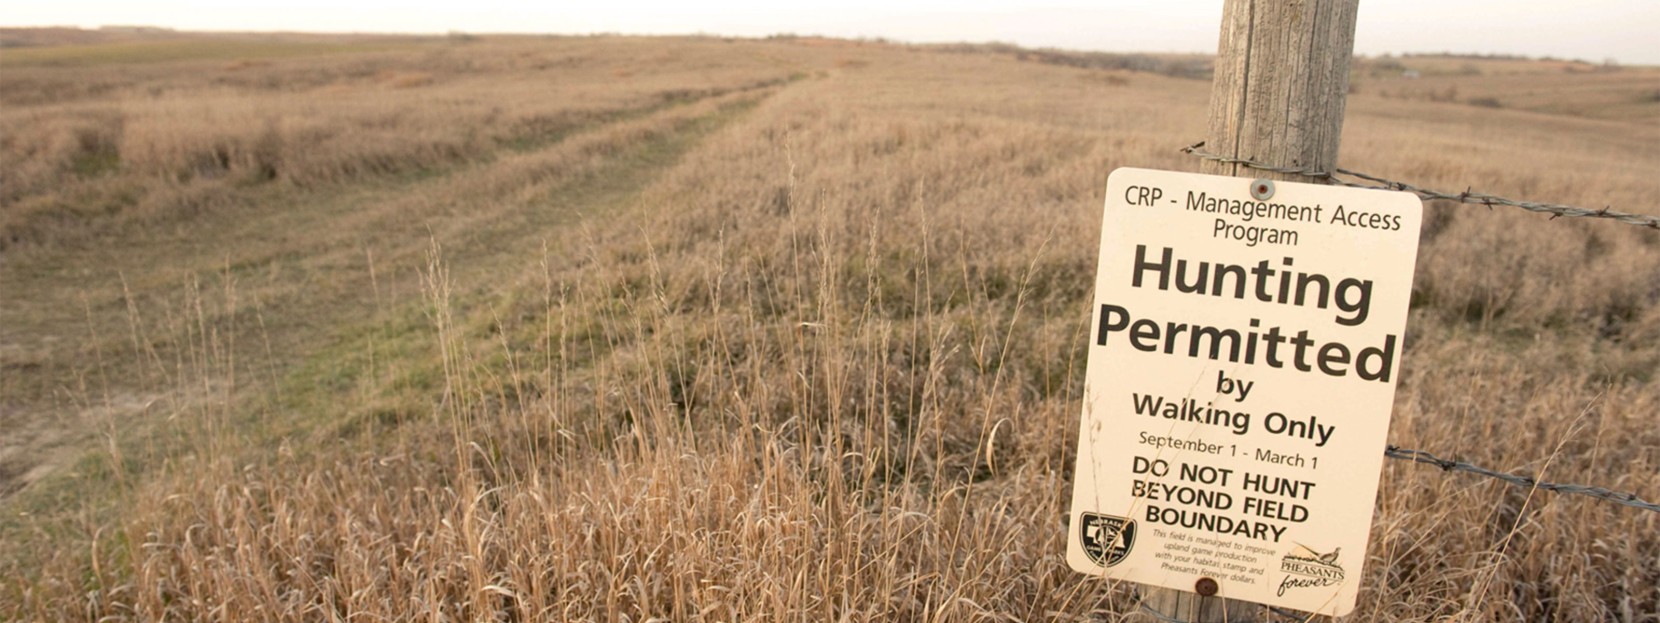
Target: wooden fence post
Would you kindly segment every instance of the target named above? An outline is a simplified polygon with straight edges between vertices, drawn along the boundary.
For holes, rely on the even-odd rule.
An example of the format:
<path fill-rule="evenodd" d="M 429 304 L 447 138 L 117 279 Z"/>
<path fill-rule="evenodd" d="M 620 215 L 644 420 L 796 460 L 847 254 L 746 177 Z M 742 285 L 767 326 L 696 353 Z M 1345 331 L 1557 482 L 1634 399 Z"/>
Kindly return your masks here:
<path fill-rule="evenodd" d="M 1330 172 L 1336 166 L 1354 38 L 1358 0 L 1226 0 L 1209 110 L 1209 127 L 1203 151 L 1226 157 L 1246 159 L 1279 167 Z M 1170 589 L 1146 589 L 1144 603 L 1173 620 L 1197 623 L 1226 623 L 1262 620 L 1262 606 L 1228 599 L 1225 584 L 1217 597 L 1204 597 L 1197 593 Z M 1318 183 L 1324 180 L 1296 174 L 1277 173 L 1206 159 L 1201 168 L 1202 173 Z"/>
<path fill-rule="evenodd" d="M 1245 158 L 1277 166 L 1329 171 L 1336 165 L 1353 46 L 1358 0 L 1226 0 L 1209 110 L 1209 128 L 1204 151 L 1228 157 Z M 1298 175 L 1266 172 L 1239 165 L 1206 160 L 1201 173 L 1295 181 L 1321 181 Z"/>

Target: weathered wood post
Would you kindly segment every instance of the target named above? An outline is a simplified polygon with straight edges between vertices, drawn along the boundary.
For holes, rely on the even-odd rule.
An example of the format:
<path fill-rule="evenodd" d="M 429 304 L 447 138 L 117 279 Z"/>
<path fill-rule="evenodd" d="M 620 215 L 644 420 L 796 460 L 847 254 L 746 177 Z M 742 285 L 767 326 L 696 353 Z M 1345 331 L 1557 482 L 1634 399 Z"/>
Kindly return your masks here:
<path fill-rule="evenodd" d="M 1358 0 L 1226 0 L 1209 111 L 1209 128 L 1204 151 L 1223 156 L 1249 159 L 1281 167 L 1328 171 L 1336 165 L 1354 40 Z M 1295 181 L 1321 181 L 1299 175 L 1267 172 L 1240 165 L 1206 160 L 1201 173 Z"/>
<path fill-rule="evenodd" d="M 1336 166 L 1354 39 L 1358 0 L 1225 0 L 1209 113 L 1209 127 L 1203 151 L 1220 156 L 1251 160 L 1282 168 L 1329 172 Z M 1150 588 L 1144 598 L 1148 606 L 1175 620 L 1202 623 L 1261 620 L 1263 606 L 1183 591 Z M 1324 181 L 1299 174 L 1279 173 L 1208 159 L 1203 162 L 1201 173 L 1304 182 Z"/>

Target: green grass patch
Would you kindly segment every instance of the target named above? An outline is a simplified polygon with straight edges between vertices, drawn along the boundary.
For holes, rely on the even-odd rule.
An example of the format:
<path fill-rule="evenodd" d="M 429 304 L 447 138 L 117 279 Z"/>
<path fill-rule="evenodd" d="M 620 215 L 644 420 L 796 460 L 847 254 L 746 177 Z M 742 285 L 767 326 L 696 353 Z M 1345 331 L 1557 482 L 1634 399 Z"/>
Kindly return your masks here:
<path fill-rule="evenodd" d="M 344 328 L 329 344 L 316 350 L 281 379 L 273 394 L 283 422 L 266 433 L 273 439 L 316 431 L 332 431 L 331 436 L 353 437 L 402 424 L 412 418 L 429 413 L 443 387 L 442 363 L 439 358 L 436 330 L 427 317 L 425 303 L 406 304 L 384 314 L 384 318 Z"/>

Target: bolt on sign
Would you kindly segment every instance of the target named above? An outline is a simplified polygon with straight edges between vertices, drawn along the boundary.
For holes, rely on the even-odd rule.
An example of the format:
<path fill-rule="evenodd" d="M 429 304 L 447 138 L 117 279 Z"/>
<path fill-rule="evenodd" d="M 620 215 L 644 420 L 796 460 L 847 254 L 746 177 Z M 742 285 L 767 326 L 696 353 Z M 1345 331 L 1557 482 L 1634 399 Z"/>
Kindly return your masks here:
<path fill-rule="evenodd" d="M 1092 575 L 1188 591 L 1205 579 L 1214 580 L 1218 596 L 1337 616 L 1350 612 L 1356 603 L 1401 357 L 1422 212 L 1420 200 L 1408 193 L 1126 168 L 1109 176 L 1068 535 L 1067 560 L 1074 569 Z"/>

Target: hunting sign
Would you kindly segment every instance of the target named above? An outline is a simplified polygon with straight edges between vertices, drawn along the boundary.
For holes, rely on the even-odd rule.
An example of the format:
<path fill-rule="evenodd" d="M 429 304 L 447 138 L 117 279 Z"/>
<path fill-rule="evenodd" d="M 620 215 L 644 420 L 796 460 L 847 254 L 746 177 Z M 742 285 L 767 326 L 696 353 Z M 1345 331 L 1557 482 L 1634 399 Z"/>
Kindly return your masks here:
<path fill-rule="evenodd" d="M 1067 562 L 1082 573 L 1188 591 L 1203 577 L 1217 581 L 1219 596 L 1332 615 L 1349 613 L 1356 601 L 1401 358 L 1422 210 L 1420 200 L 1410 193 L 1123 168 L 1108 179 L 1068 533 Z"/>

